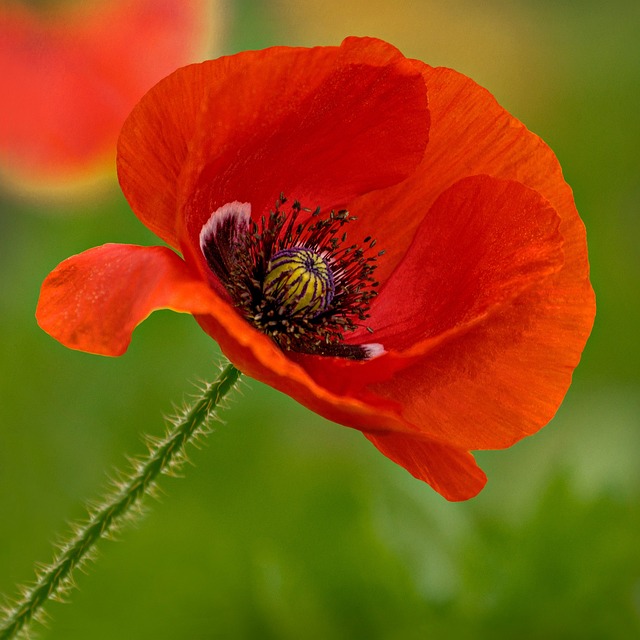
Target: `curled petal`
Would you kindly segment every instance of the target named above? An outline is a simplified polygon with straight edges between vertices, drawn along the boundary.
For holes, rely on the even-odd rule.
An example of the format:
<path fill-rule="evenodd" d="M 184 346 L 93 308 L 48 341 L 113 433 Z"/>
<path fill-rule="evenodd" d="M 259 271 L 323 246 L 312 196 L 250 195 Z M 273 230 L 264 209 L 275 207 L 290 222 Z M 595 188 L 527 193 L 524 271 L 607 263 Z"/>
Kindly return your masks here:
<path fill-rule="evenodd" d="M 327 419 L 349 427 L 373 433 L 393 431 L 419 434 L 419 429 L 400 418 L 400 407 L 394 400 L 363 393 L 359 397 L 343 392 L 336 392 L 317 382 L 287 353 L 283 352 L 270 338 L 254 329 L 227 304 L 219 304 L 209 315 L 197 315 L 196 318 L 205 331 L 217 341 L 226 357 L 244 373 L 285 393 L 313 411 Z"/>
<path fill-rule="evenodd" d="M 465 451 L 431 441 L 400 434 L 367 434 L 366 436 L 385 456 L 406 469 L 415 477 L 426 482 L 446 499 L 452 501 L 460 501 L 470 499 L 479 493 L 486 484 L 486 476 L 476 464 L 472 455 Z"/>
<path fill-rule="evenodd" d="M 67 347 L 98 354 L 115 356 L 124 353 L 130 342 L 134 328 L 153 311 L 164 308 L 195 314 L 198 320 L 219 343 L 223 351 L 236 366 L 247 374 L 287 393 L 323 416 L 355 428 L 382 431 L 391 429 L 412 430 L 395 418 L 398 412 L 394 402 L 380 398 L 369 401 L 334 394 L 314 382 L 303 369 L 288 358 L 269 337 L 257 331 L 193 272 L 181 258 L 168 248 L 107 244 L 71 257 L 60 264 L 44 281 L 36 313 L 40 327 Z"/>
<path fill-rule="evenodd" d="M 249 232 L 251 217 L 251 207 L 250 203 L 231 202 L 224 205 L 215 211 L 201 230 L 199 236 L 199 244 L 202 252 L 212 273 L 217 277 L 218 281 L 226 286 L 230 280 L 233 264 L 237 257 L 235 251 L 242 237 Z"/>
<path fill-rule="evenodd" d="M 479 322 L 497 309 L 559 270 L 563 265 L 562 238 L 558 231 L 559 217 L 549 204 L 536 192 L 516 182 L 500 180 L 486 176 L 475 176 L 461 180 L 442 194 L 425 217 L 403 259 L 382 289 L 373 307 L 369 324 L 375 331 L 375 339 L 383 343 L 388 350 L 414 350 L 416 344 L 449 331 Z"/>
<path fill-rule="evenodd" d="M 154 310 L 165 308 L 180 312 L 196 313 L 210 311 L 215 301 L 208 286 L 192 274 L 185 263 L 170 249 L 163 247 L 143 247 L 131 245 L 107 244 L 71 257 L 60 264 L 45 280 L 42 286 L 36 316 L 40 327 L 67 347 L 98 354 L 115 356 L 124 353 L 129 344 L 134 328 Z"/>

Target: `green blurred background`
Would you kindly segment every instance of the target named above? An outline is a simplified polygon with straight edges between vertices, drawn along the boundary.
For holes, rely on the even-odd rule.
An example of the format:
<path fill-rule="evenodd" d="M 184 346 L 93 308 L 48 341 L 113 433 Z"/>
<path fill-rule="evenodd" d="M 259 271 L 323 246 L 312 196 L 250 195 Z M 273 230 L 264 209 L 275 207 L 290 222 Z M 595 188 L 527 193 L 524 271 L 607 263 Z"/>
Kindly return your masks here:
<path fill-rule="evenodd" d="M 487 0 L 483 3 L 375 0 L 273 0 L 229 2 L 214 19 L 224 21 L 224 38 L 212 54 L 276 45 L 338 44 L 345 35 L 375 35 L 391 41 L 407 55 L 460 70 L 491 90 L 502 104 L 548 142 L 559 157 L 587 228 L 599 316 L 564 404 L 548 428 L 508 450 L 477 454 L 490 480 L 484 492 L 467 503 L 451 504 L 376 452 L 359 433 L 329 423 L 257 381 L 247 381 L 204 448 L 193 451 L 183 480 L 163 479 L 164 494 L 137 527 L 125 530 L 120 543 L 103 542 L 98 562 L 78 578 L 71 605 L 51 605 L 52 628 L 42 636 L 54 640 L 134 638 L 243 639 L 594 638 L 640 638 L 640 353 L 638 335 L 640 320 L 640 5 L 637 1 Z M 34 560 L 49 561 L 52 540 L 83 514 L 82 502 L 100 494 L 108 474 L 123 464 L 123 453 L 142 453 L 141 434 L 163 432 L 163 416 L 193 390 L 191 382 L 215 376 L 218 349 L 190 317 L 162 311 L 140 326 L 125 357 L 109 359 L 68 351 L 38 329 L 33 316 L 41 280 L 64 257 L 107 241 L 155 244 L 157 239 L 134 218 L 115 184 L 106 196 L 69 203 L 35 202 L 5 189 L 0 198 L 2 294 L 0 298 L 0 592 L 15 596 L 14 584 L 31 580 Z"/>

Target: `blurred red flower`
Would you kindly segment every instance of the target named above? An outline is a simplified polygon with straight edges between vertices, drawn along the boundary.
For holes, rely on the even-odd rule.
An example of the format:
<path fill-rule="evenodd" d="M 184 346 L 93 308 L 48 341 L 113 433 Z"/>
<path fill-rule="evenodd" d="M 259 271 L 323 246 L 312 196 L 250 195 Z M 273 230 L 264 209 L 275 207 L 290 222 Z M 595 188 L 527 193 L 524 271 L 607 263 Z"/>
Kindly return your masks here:
<path fill-rule="evenodd" d="M 128 114 L 147 89 L 177 67 L 205 53 L 212 30 L 211 5 L 207 0 L 93 0 L 83 3 L 67 3 L 48 13 L 15 2 L 3 3 L 0 9 L 0 85 L 3 98 L 0 104 L 0 171 L 10 185 L 38 192 L 53 189 L 63 191 L 112 174 L 113 154 L 119 132 Z"/>
<path fill-rule="evenodd" d="M 44 281 L 36 317 L 43 329 L 69 347 L 110 356 L 124 353 L 134 327 L 158 307 L 191 313 L 239 370 L 288 394 L 325 418 L 360 430 L 383 453 L 452 501 L 473 497 L 487 481 L 469 450 L 507 447 L 550 421 L 569 385 L 594 319 L 594 296 L 589 282 L 585 232 L 557 160 L 547 146 L 497 104 L 490 94 L 460 73 L 404 58 L 396 49 L 380 40 L 349 38 L 339 47 L 277 48 L 241 54 L 179 69 L 151 90 L 128 117 L 118 144 L 118 170 L 122 189 L 140 220 L 182 256 L 167 248 L 107 244 L 63 261 Z"/>

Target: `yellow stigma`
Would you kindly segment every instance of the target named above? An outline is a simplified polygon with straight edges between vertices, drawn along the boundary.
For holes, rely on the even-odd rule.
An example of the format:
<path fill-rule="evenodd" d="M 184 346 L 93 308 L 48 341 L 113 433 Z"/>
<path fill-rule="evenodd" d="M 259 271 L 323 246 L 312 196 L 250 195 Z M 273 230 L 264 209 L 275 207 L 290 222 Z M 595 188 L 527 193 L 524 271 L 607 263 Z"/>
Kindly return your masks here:
<path fill-rule="evenodd" d="M 263 294 L 289 317 L 300 316 L 315 317 L 327 309 L 331 303 L 335 292 L 333 274 L 329 265 L 323 257 L 311 249 L 294 247 L 282 250 L 272 256 L 263 284 Z"/>

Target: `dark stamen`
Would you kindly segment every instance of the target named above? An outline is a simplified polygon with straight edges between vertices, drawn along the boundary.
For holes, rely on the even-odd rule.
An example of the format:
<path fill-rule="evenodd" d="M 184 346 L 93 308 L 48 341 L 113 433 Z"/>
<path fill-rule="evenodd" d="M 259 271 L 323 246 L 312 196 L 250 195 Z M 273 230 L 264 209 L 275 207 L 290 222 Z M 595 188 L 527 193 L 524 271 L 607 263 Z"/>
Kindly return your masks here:
<path fill-rule="evenodd" d="M 281 194 L 273 211 L 256 222 L 247 215 L 237 215 L 226 205 L 214 214 L 201 233 L 201 244 L 204 255 L 212 271 L 222 281 L 236 306 L 255 327 L 269 336 L 283 349 L 319 355 L 361 360 L 383 353 L 381 345 L 349 345 L 344 343 L 345 335 L 362 326 L 369 316 L 370 305 L 377 293 L 378 282 L 372 277 L 378 257 L 385 253 L 367 254 L 376 244 L 370 235 L 365 238 L 362 246 L 347 243 L 347 232 L 344 226 L 355 219 L 347 210 L 332 210 L 324 218 L 319 207 L 311 211 L 295 200 L 287 212 L 282 211 L 287 199 Z M 215 220 L 222 210 L 227 219 Z M 239 223 L 234 231 L 233 222 Z"/>

